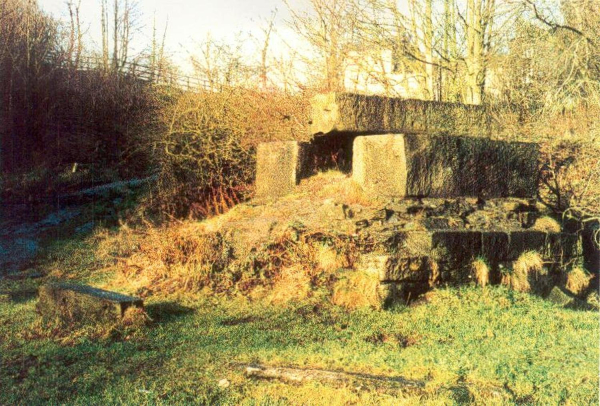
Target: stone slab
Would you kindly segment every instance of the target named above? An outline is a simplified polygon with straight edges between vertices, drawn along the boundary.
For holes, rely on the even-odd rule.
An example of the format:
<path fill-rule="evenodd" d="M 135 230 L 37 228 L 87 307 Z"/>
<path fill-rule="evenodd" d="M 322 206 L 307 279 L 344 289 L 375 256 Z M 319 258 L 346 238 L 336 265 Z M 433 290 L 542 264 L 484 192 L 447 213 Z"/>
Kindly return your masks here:
<path fill-rule="evenodd" d="M 294 141 L 262 143 L 257 146 L 256 196 L 259 198 L 276 198 L 291 193 L 302 177 L 306 170 L 309 153 L 309 149 L 308 144 Z"/>
<path fill-rule="evenodd" d="M 50 283 L 40 287 L 37 308 L 38 312 L 46 319 L 59 319 L 65 322 L 113 322 L 122 318 L 126 310 L 130 307 L 143 307 L 142 299 L 100 289 L 85 285 L 79 285 L 67 283 Z"/>
<path fill-rule="evenodd" d="M 493 123 L 484 106 L 467 105 L 432 101 L 402 99 L 379 96 L 371 96 L 346 93 L 327 93 L 315 96 L 311 101 L 312 114 L 310 130 L 311 134 L 324 134 L 340 132 L 345 132 L 358 134 L 371 133 L 426 133 L 432 135 L 441 134 L 489 136 L 493 129 Z"/>
<path fill-rule="evenodd" d="M 575 298 L 569 294 L 569 293 L 562 289 L 557 286 L 555 286 L 550 292 L 546 298 L 546 299 L 555 304 L 562 306 L 567 306 L 571 305 L 575 302 Z"/>
<path fill-rule="evenodd" d="M 406 161 L 404 141 L 404 136 L 397 134 L 361 136 L 355 138 L 353 146 L 353 154 L 352 175 L 353 179 L 367 191 L 383 196 L 404 196 L 406 192 Z"/>
<path fill-rule="evenodd" d="M 509 233 L 510 242 L 509 245 L 508 254 L 505 260 L 516 260 L 523 253 L 529 251 L 536 251 L 543 255 L 548 255 L 547 237 L 548 233 L 540 231 L 526 230 L 521 231 L 514 231 Z"/>

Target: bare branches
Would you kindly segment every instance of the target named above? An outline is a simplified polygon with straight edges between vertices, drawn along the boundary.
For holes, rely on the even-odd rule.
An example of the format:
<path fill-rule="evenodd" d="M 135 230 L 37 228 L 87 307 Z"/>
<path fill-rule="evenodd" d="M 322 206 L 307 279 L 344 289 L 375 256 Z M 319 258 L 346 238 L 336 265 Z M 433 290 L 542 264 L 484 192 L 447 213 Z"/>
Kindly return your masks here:
<path fill-rule="evenodd" d="M 527 5 L 531 7 L 531 9 L 534 13 L 535 17 L 541 22 L 549 27 L 555 31 L 561 29 L 569 31 L 578 35 L 587 41 L 591 45 L 596 45 L 593 39 L 589 37 L 582 31 L 569 25 L 558 24 L 558 23 L 551 21 L 546 17 L 541 14 L 534 0 L 524 0 Z"/>

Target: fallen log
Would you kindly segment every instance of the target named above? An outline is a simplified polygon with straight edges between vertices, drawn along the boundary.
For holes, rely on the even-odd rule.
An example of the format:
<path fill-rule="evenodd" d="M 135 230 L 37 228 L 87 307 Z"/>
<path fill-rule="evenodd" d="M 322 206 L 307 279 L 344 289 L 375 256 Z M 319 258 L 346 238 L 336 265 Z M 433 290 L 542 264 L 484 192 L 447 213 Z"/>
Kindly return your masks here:
<path fill-rule="evenodd" d="M 363 387 L 383 387 L 397 389 L 414 394 L 424 392 L 425 387 L 425 383 L 421 381 L 410 380 L 402 377 L 393 377 L 350 372 L 333 371 L 317 369 L 307 369 L 284 367 L 273 367 L 258 365 L 249 365 L 245 367 L 245 375 L 250 378 L 273 380 L 274 379 L 290 383 L 322 382 L 336 385 L 346 385 L 351 384 Z"/>

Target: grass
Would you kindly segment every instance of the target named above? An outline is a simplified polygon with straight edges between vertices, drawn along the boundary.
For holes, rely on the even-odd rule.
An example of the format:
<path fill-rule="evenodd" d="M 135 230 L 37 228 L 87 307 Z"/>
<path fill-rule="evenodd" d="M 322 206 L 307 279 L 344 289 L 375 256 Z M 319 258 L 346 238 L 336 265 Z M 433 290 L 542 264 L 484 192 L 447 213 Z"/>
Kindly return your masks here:
<path fill-rule="evenodd" d="M 511 291 L 503 287 L 443 289 L 429 295 L 426 304 L 383 312 L 366 309 L 351 312 L 315 299 L 275 306 L 239 299 L 194 296 L 153 298 L 147 301 L 147 309 L 153 321 L 150 325 L 99 337 L 77 330 L 69 332 L 70 340 L 43 333 L 34 311 L 35 299 L 30 282 L 2 282 L 1 290 L 12 292 L 10 302 L 0 302 L 0 404 L 49 402 L 81 404 L 116 403 L 293 404 L 340 404 L 353 403 L 376 404 L 462 404 L 466 401 L 482 404 L 546 403 L 594 404 L 598 402 L 598 336 L 597 313 L 560 308 L 531 295 Z M 386 376 L 398 376 L 427 383 L 422 394 L 403 394 L 396 389 L 340 387 L 319 383 L 290 385 L 275 381 L 256 381 L 245 378 L 242 365 L 252 363 L 357 372 Z M 231 383 L 226 389 L 218 386 L 223 378 Z"/>
<path fill-rule="evenodd" d="M 529 294 L 497 286 L 436 289 L 410 307 L 396 306 L 386 312 L 366 307 L 350 311 L 359 300 L 346 297 L 337 306 L 324 299 L 322 291 L 308 294 L 309 276 L 342 272 L 352 261 L 344 252 L 310 240 L 292 246 L 298 251 L 282 251 L 279 257 L 285 266 L 300 261 L 313 267 L 313 274 L 290 266 L 275 276 L 269 291 L 250 300 L 234 293 L 228 295 L 183 289 L 147 291 L 157 282 L 167 283 L 169 276 L 145 283 L 132 265 L 145 263 L 134 255 L 142 255 L 154 266 L 186 264 L 190 257 L 202 258 L 203 247 L 192 224 L 181 224 L 182 229 L 158 230 L 97 230 L 89 236 L 57 242 L 47 250 L 47 261 L 39 264 L 50 272 L 46 279 L 64 278 L 146 297 L 146 308 L 151 321 L 147 324 L 133 322 L 108 328 L 82 327 L 51 329 L 41 323 L 35 312 L 37 280 L 0 281 L 0 404 L 68 403 L 73 404 L 139 403 L 166 404 L 244 404 L 251 405 L 316 404 L 593 404 L 599 402 L 597 365 L 599 361 L 597 312 L 566 309 Z M 244 376 L 244 365 L 252 364 L 321 369 L 403 378 L 426 383 L 423 391 L 416 393 L 385 386 L 375 387 L 321 383 L 287 384 L 282 382 L 254 380 Z M 370 286 L 370 280 L 357 281 L 350 275 L 337 287 L 339 296 L 349 285 Z M 538 265 L 533 254 L 522 258 L 522 268 L 528 272 Z M 160 239 L 170 241 L 172 250 Z M 230 385 L 219 385 L 225 379 Z"/>

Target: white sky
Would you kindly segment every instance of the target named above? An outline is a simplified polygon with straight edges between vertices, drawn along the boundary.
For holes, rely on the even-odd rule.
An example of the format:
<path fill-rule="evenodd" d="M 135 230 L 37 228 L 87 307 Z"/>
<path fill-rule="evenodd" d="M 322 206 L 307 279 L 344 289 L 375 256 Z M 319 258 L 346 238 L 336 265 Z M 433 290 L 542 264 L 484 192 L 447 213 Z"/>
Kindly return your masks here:
<path fill-rule="evenodd" d="M 252 44 L 251 36 L 262 38 L 260 27 L 265 27 L 273 10 L 277 9 L 276 26 L 276 35 L 272 43 L 271 50 L 275 55 L 285 52 L 281 37 L 290 38 L 291 32 L 286 26 L 285 20 L 289 19 L 289 12 L 282 0 L 138 0 L 140 32 L 135 33 L 134 44 L 134 52 L 138 52 L 151 45 L 153 20 L 156 15 L 157 35 L 160 39 L 168 18 L 168 23 L 166 47 L 173 60 L 186 70 L 190 52 L 195 53 L 199 42 L 206 40 L 208 33 L 215 40 L 233 41 L 236 34 L 242 33 L 241 38 Z M 87 30 L 87 41 L 91 41 L 98 45 L 100 41 L 100 0 L 81 0 L 80 10 L 83 30 Z M 37 0 L 40 7 L 57 18 L 68 20 L 67 0 Z M 290 0 L 291 7 L 300 7 L 306 4 L 306 0 Z M 108 0 L 109 8 L 114 0 Z"/>

